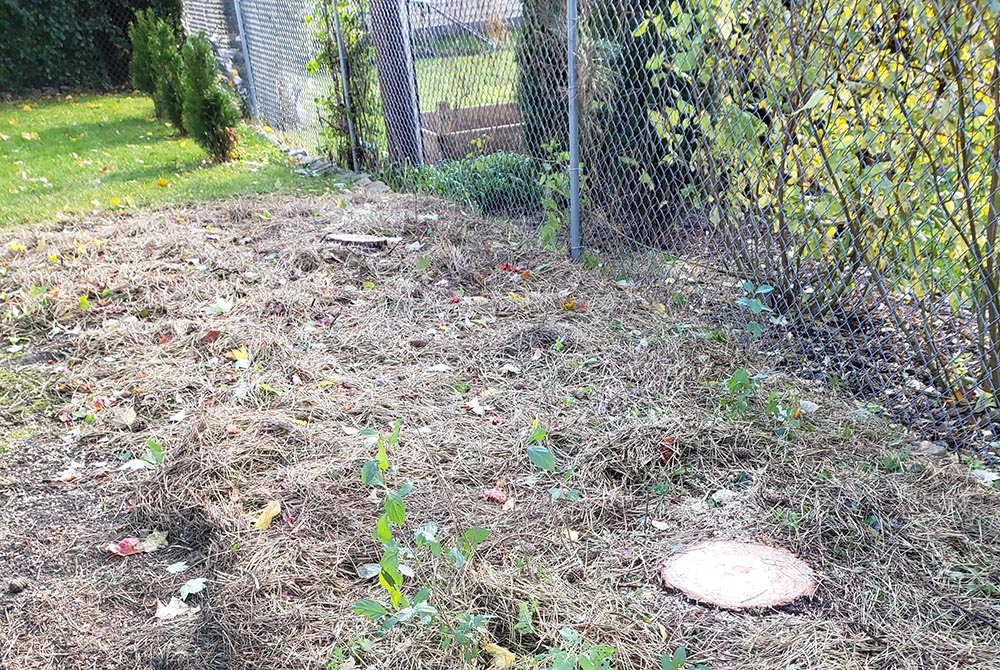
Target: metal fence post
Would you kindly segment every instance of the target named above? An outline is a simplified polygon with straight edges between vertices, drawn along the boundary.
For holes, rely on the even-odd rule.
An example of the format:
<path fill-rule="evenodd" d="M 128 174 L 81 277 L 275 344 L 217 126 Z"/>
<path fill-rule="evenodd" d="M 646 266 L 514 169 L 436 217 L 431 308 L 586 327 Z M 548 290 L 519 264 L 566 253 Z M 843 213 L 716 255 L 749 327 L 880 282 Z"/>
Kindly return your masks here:
<path fill-rule="evenodd" d="M 579 186 L 579 173 L 580 169 L 577 91 L 576 53 L 577 43 L 578 13 L 577 0 L 567 0 L 568 84 L 569 161 L 571 258 L 579 262 L 581 251 L 580 199 Z"/>
<path fill-rule="evenodd" d="M 340 12 L 337 4 L 335 1 L 332 8 L 340 63 L 342 87 L 349 134 L 352 164 L 352 168 L 356 173 L 359 168 L 357 134 L 354 119 L 349 82 L 349 73 L 345 48 L 340 19 Z M 331 11 L 330 3 L 326 3 L 324 7 L 327 12 Z"/>
<path fill-rule="evenodd" d="M 241 0 L 232 0 L 244 63 L 249 103 L 254 120 L 259 121 L 260 115 L 256 97 L 256 89 L 252 69 L 247 41 L 247 33 L 245 29 L 241 4 Z"/>

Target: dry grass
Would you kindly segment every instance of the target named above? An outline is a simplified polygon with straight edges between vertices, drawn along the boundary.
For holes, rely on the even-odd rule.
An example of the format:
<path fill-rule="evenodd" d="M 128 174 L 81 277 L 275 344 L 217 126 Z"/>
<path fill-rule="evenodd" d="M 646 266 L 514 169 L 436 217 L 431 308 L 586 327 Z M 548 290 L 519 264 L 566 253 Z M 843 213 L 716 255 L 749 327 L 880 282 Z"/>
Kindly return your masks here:
<path fill-rule="evenodd" d="M 420 569 L 442 611 L 485 614 L 492 640 L 513 650 L 524 668 L 569 625 L 593 643 L 614 645 L 616 668 L 657 668 L 660 655 L 680 645 L 714 669 L 831 668 L 1000 668 L 998 493 L 971 480 L 966 465 L 936 459 L 910 471 L 885 473 L 881 459 L 900 450 L 901 431 L 815 384 L 774 374 L 766 378 L 748 417 L 720 419 L 718 384 L 740 364 L 758 372 L 767 362 L 748 360 L 736 344 L 703 338 L 704 318 L 692 311 L 655 308 L 660 300 L 537 250 L 526 230 L 480 221 L 436 200 L 355 194 L 346 200 L 260 200 L 133 215 L 19 232 L 27 252 L 8 253 L 0 286 L 9 295 L 5 333 L 23 347 L 2 364 L 9 375 L 37 380 L 14 390 L 0 465 L 0 566 L 32 581 L 26 591 L 0 597 L 0 668 L 298 669 L 323 667 L 337 647 L 354 651 L 358 665 L 390 669 L 463 667 L 458 651 L 440 649 L 436 631 L 400 626 L 378 640 L 372 623 L 350 612 L 357 598 L 379 596 L 379 586 L 356 577 L 356 566 L 377 560 L 380 549 L 371 536 L 381 503 L 359 481 L 358 470 L 371 453 L 355 430 L 403 421 L 401 444 L 391 456 L 400 480 L 414 482 L 403 539 L 431 519 L 451 538 L 473 525 L 493 531 L 463 571 Z M 709 537 L 763 540 L 787 547 L 811 563 L 822 578 L 816 598 L 777 610 L 730 613 L 699 605 L 658 586 L 656 565 L 679 546 Z M 166 460 L 156 469 L 56 484 L 40 483 L 75 459 L 91 466 L 141 448 L 148 437 L 165 444 Z M 793 440 L 778 439 L 761 409 L 769 389 L 796 393 L 820 405 Z M 152 620 L 153 605 L 195 575 L 209 578 L 198 617 L 172 622 Z M 153 529 L 169 531 L 169 549 L 124 560 L 104 555 L 100 542 Z M 336 248 L 320 242 L 326 230 L 402 235 L 403 243 L 378 252 Z M 525 455 L 529 427 L 536 416 L 546 428 L 563 483 L 533 468 Z M 280 500 L 287 515 L 267 531 L 252 530 L 252 517 L 271 500 Z M 61 412 L 94 407 L 97 398 L 114 399 L 91 423 L 56 421 Z M 509 511 L 484 500 L 482 492 L 500 479 L 516 503 Z M 534 609 L 533 634 L 515 630 L 520 602 Z M 551 502 L 548 490 L 556 485 L 580 490 L 580 500 Z M 738 494 L 723 506 L 708 505 L 710 494 L 725 486 Z M 241 370 L 225 353 L 245 346 L 252 366 Z M 235 303 L 223 315 L 205 312 L 218 295 Z M 473 397 L 491 408 L 480 417 L 464 408 Z M 130 428 L 113 422 L 129 406 L 137 415 Z M 503 262 L 533 270 L 527 279 L 499 268 Z M 163 568 L 182 559 L 193 568 L 174 576 Z M 582 313 L 565 309 L 566 297 L 587 306 Z M 665 438 L 677 455 L 664 463 Z M 216 341 L 201 343 L 208 330 L 221 331 Z"/>

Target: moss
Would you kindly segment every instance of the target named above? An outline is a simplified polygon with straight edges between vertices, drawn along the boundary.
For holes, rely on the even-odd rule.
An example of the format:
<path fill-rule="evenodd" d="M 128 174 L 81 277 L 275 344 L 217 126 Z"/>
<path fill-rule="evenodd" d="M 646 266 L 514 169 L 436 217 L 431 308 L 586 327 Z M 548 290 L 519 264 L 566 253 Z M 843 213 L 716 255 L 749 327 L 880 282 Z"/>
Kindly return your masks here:
<path fill-rule="evenodd" d="M 0 367 L 0 405 L 4 408 L 2 418 L 6 421 L 22 425 L 25 415 L 33 413 L 38 414 L 52 412 L 54 405 L 52 400 L 48 395 L 48 386 L 47 381 L 39 372 L 28 369 L 13 369 Z"/>

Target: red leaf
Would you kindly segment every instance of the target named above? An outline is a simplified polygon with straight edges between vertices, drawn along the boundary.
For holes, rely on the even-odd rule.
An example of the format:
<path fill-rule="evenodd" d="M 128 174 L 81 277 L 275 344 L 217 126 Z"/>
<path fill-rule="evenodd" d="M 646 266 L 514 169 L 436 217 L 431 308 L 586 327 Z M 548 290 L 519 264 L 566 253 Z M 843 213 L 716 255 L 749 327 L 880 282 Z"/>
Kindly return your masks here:
<path fill-rule="evenodd" d="M 495 486 L 484 490 L 483 494 L 484 500 L 502 505 L 507 502 L 507 495 L 499 486 Z"/>
<path fill-rule="evenodd" d="M 455 304 L 460 302 L 461 298 L 458 294 L 453 294 L 449 299 L 449 304 Z"/>
<path fill-rule="evenodd" d="M 142 541 L 138 538 L 133 537 L 129 537 L 116 542 L 112 542 L 105 545 L 105 549 L 111 553 L 121 556 L 129 556 L 142 552 L 140 545 Z"/>
<path fill-rule="evenodd" d="M 208 330 L 205 334 L 200 340 L 200 344 L 206 345 L 211 343 L 218 339 L 221 334 L 221 331 L 212 329 L 214 330 Z"/>
<path fill-rule="evenodd" d="M 674 445 L 674 437 L 664 437 L 661 442 L 660 449 L 661 457 L 664 463 L 669 463 L 676 455 L 676 451 Z"/>
<path fill-rule="evenodd" d="M 158 338 L 158 344 L 161 345 L 167 344 L 173 340 L 173 337 L 169 335 L 163 335 Z"/>

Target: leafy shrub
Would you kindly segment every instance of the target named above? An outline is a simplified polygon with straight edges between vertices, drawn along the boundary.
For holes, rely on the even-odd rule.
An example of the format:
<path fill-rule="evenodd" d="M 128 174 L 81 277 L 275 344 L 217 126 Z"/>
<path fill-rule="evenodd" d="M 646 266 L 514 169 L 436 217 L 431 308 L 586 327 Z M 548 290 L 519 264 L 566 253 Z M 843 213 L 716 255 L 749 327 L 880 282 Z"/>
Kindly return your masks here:
<path fill-rule="evenodd" d="M 151 0 L 150 5 L 152 11 L 157 19 L 161 20 L 168 24 L 175 32 L 180 33 L 182 29 L 181 21 L 183 12 L 183 0 Z"/>
<path fill-rule="evenodd" d="M 232 159 L 237 143 L 236 127 L 241 117 L 239 107 L 231 94 L 220 86 L 220 72 L 212 52 L 212 46 L 202 32 L 187 39 L 182 51 L 182 63 L 183 125 L 195 140 L 217 160 L 223 162 Z"/>
<path fill-rule="evenodd" d="M 155 72 L 152 51 L 154 37 L 156 30 L 156 20 L 151 10 L 138 11 L 134 22 L 129 28 L 128 35 L 131 43 L 132 55 L 129 64 L 129 69 L 132 85 L 135 89 L 149 95 L 153 95 L 155 91 Z"/>
<path fill-rule="evenodd" d="M 506 214 L 510 215 L 536 212 L 541 209 L 543 193 L 538 164 L 531 158 L 515 153 L 497 153 L 428 165 L 388 169 L 382 177 L 397 190 L 410 190 L 430 193 L 471 206 L 479 213 L 486 215 Z"/>
<path fill-rule="evenodd" d="M 0 3 L 0 45 L 0 91 L 17 92 L 34 87 L 72 85 L 97 88 L 122 84 L 127 81 L 130 48 L 127 31 L 136 7 L 145 7 L 149 3 L 139 0 L 5 0 Z"/>
<path fill-rule="evenodd" d="M 152 95 L 157 116 L 171 122 L 182 134 L 185 130 L 183 122 L 183 99 L 181 87 L 183 76 L 183 65 L 177 32 L 170 24 L 162 20 L 157 20 L 148 48 L 150 61 L 153 65 L 154 88 Z"/>
<path fill-rule="evenodd" d="M 312 14 L 307 15 L 306 19 L 320 48 L 319 53 L 306 63 L 307 72 L 312 76 L 324 70 L 331 78 L 331 84 L 327 94 L 316 99 L 320 126 L 320 151 L 337 164 L 355 169 L 376 170 L 381 159 L 379 146 L 384 142 L 385 130 L 374 59 L 374 47 L 366 22 L 367 0 L 348 2 L 333 0 L 318 0 Z M 336 34 L 338 21 L 345 51 L 350 111 L 345 101 Z M 351 149 L 350 124 L 356 133 L 357 146 Z"/>

